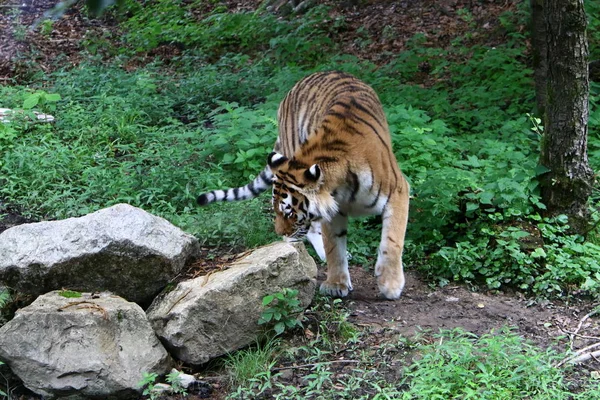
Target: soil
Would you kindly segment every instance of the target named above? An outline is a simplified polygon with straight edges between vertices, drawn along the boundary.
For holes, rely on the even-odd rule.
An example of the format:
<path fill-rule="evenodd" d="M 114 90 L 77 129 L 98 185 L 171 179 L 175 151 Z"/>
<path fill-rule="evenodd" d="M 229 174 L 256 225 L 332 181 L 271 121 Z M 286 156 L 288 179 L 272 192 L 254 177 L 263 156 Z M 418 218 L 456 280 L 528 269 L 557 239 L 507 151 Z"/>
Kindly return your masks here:
<path fill-rule="evenodd" d="M 591 310 L 592 305 L 581 299 L 570 304 L 545 301 L 537 302 L 517 293 L 513 294 L 477 292 L 462 284 L 451 284 L 442 288 L 432 286 L 415 271 L 408 270 L 406 274 L 407 282 L 402 296 L 397 302 L 380 299 L 375 278 L 361 267 L 353 267 L 351 272 L 355 289 L 345 302 L 351 311 L 351 321 L 361 325 L 389 328 L 398 333 L 410 337 L 421 332 L 429 332 L 436 333 L 440 330 L 460 328 L 479 335 L 507 326 L 512 327 L 523 337 L 529 339 L 542 347 L 552 347 L 557 345 L 556 339 L 575 331 L 581 318 Z M 580 335 L 598 336 L 600 325 L 598 320 L 593 319 L 585 322 L 579 331 Z M 575 347 L 588 343 L 578 337 L 575 340 Z"/>
<path fill-rule="evenodd" d="M 478 335 L 509 326 L 517 333 L 543 348 L 556 347 L 562 350 L 571 347 L 575 349 L 600 341 L 600 325 L 598 317 L 584 318 L 595 306 L 584 299 L 572 298 L 567 302 L 534 301 L 518 293 L 480 292 L 461 284 L 453 284 L 443 287 L 435 287 L 408 266 L 406 287 L 401 300 L 387 301 L 380 298 L 375 280 L 371 273 L 359 266 L 354 266 L 351 271 L 355 290 L 343 302 L 350 312 L 350 321 L 372 333 L 364 346 L 384 341 L 392 335 L 410 336 L 420 332 L 437 332 L 441 329 L 463 328 Z M 516 1 L 427 0 L 381 1 L 325 1 L 333 6 L 332 17 L 343 15 L 348 26 L 335 37 L 345 51 L 376 62 L 383 62 L 389 55 L 401 52 L 414 34 L 420 32 L 425 34 L 425 46 L 447 46 L 456 37 L 470 31 L 472 44 L 494 45 L 505 40 L 498 18 L 504 11 L 516 11 Z M 116 24 L 109 18 L 93 20 L 84 17 L 78 5 L 53 24 L 52 34 L 43 36 L 38 29 L 33 31 L 18 31 L 19 24 L 29 25 L 40 18 L 58 0 L 5 0 L 0 3 L 0 83 L 15 83 L 38 70 L 49 71 L 60 65 L 75 65 L 81 60 L 82 40 L 91 35 L 114 31 Z M 16 224 L 30 222 L 18 213 L 6 211 L 0 200 L 0 232 Z M 207 380 L 212 390 L 204 388 L 188 398 L 218 398 L 219 379 Z M 255 9 L 260 1 L 224 1 L 230 10 Z M 580 373 L 587 374 L 589 369 L 600 369 L 600 361 L 593 359 L 580 367 Z M 471 23 L 460 17 L 462 8 L 468 8 L 472 16 Z M 320 280 L 324 280 L 324 272 L 321 268 Z M 169 57 L 168 49 L 162 56 Z"/>
<path fill-rule="evenodd" d="M 468 38 L 461 43 L 466 46 L 478 44 L 492 46 L 507 40 L 499 17 L 506 12 L 516 12 L 519 0 L 406 0 L 402 1 L 380 0 L 320 0 L 313 3 L 330 5 L 331 9 L 329 23 L 340 16 L 346 22 L 338 31 L 332 34 L 332 40 L 339 44 L 342 51 L 380 64 L 406 49 L 407 43 L 418 33 L 423 34 L 425 41 L 420 45 L 428 47 L 448 47 L 455 38 L 468 34 Z M 47 18 L 46 14 L 59 0 L 1 0 L 0 5 L 0 84 L 28 79 L 38 71 L 48 72 L 66 65 L 77 65 L 84 57 L 79 53 L 84 49 L 83 42 L 90 41 L 98 42 L 98 54 L 103 54 L 102 44 L 119 37 L 117 23 L 111 12 L 99 19 L 88 18 L 79 1 L 52 24 L 52 31 L 44 35 L 41 31 L 42 22 Z M 251 11 L 260 6 L 263 0 L 219 1 L 206 3 L 195 13 L 200 19 L 216 6 L 225 5 L 230 12 Z M 181 49 L 177 46 L 164 45 L 148 54 L 139 54 L 140 59 L 159 56 L 165 59 L 180 55 Z M 272 0 L 268 3 L 277 4 L 287 2 L 280 0 Z M 427 66 L 423 65 L 423 74 L 427 74 Z M 131 65 L 137 65 L 136 61 L 130 61 Z M 294 4 L 299 1 L 288 0 Z"/>

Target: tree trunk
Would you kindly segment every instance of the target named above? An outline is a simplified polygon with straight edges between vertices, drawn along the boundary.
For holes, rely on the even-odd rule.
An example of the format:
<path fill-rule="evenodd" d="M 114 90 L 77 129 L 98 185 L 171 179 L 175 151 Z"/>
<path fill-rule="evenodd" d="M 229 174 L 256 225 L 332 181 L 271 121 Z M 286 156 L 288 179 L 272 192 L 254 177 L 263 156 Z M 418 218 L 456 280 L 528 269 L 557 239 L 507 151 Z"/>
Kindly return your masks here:
<path fill-rule="evenodd" d="M 588 200 L 591 193 L 594 180 L 594 174 L 588 163 L 587 148 L 587 136 L 589 107 L 588 48 L 586 33 L 586 18 L 583 0 L 544 0 L 544 13 L 546 25 L 548 72 L 545 120 L 545 131 L 542 147 L 541 164 L 551 170 L 541 177 L 542 199 L 550 215 L 565 214 L 569 216 L 572 230 L 582 233 L 586 229 L 589 218 Z"/>
<path fill-rule="evenodd" d="M 534 72 L 534 77 L 536 96 L 537 114 L 542 118 L 544 118 L 546 104 L 547 76 L 548 65 L 547 60 L 546 23 L 544 13 L 544 0 L 530 0 L 531 10 L 531 17 L 532 53 Z"/>

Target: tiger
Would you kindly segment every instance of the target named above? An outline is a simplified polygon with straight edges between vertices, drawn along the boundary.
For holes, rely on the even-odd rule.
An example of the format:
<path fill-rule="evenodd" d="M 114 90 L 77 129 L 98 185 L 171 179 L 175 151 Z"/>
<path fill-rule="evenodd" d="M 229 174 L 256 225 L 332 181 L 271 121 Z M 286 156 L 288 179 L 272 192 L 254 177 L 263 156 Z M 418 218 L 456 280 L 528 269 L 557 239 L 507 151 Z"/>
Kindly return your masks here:
<path fill-rule="evenodd" d="M 353 289 L 348 266 L 347 249 L 348 216 L 382 215 L 382 229 L 375 270 L 379 290 L 385 299 L 395 300 L 400 297 L 405 285 L 402 257 L 408 219 L 410 185 L 400 169 L 392 148 L 391 135 L 381 102 L 372 88 L 352 75 L 337 71 L 313 73 L 296 83 L 280 104 L 277 115 L 279 133 L 272 152 L 268 154 L 265 168 L 247 186 L 207 192 L 197 197 L 198 204 L 203 206 L 218 201 L 233 201 L 254 198 L 272 186 L 272 199 L 275 232 L 289 241 L 298 241 L 307 238 L 327 264 L 327 276 L 320 286 L 320 293 L 334 297 L 346 297 Z"/>

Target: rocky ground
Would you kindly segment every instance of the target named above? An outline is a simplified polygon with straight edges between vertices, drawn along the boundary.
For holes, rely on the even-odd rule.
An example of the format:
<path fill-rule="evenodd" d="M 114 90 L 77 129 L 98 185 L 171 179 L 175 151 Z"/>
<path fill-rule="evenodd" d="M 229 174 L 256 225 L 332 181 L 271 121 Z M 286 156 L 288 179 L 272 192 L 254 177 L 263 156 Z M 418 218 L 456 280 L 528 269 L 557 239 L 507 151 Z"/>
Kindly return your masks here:
<path fill-rule="evenodd" d="M 376 345 L 397 334 L 410 335 L 420 331 L 431 332 L 457 327 L 479 334 L 507 325 L 513 327 L 517 333 L 543 347 L 578 348 L 600 341 L 600 326 L 598 318 L 586 317 L 594 305 L 583 299 L 566 302 L 538 302 L 515 293 L 491 293 L 474 291 L 464 285 L 451 284 L 442 288 L 431 286 L 426 279 L 407 266 L 407 284 L 403 296 L 399 301 L 391 302 L 380 299 L 374 277 L 360 266 L 353 266 L 351 273 L 355 290 L 344 302 L 350 313 L 350 321 L 372 333 L 364 347 Z M 376 62 L 385 61 L 386 55 L 403 51 L 408 39 L 418 32 L 425 34 L 427 46 L 446 46 L 457 36 L 470 32 L 472 42 L 491 45 L 504 40 L 498 17 L 507 10 L 515 11 L 516 1 L 426 0 L 386 1 L 369 0 L 360 2 L 346 1 L 326 1 L 334 6 L 332 13 L 344 16 L 348 27 L 334 39 L 340 43 L 345 51 Z M 77 6 L 53 24 L 52 34 L 43 34 L 39 28 L 33 30 L 27 29 L 55 4 L 57 0 L 0 0 L 0 83 L 15 82 L 38 70 L 49 71 L 58 65 L 77 64 L 81 58 L 82 41 L 91 35 L 101 35 L 117 28 L 111 19 L 91 20 L 85 17 Z M 0 231 L 16 224 L 27 222 L 17 211 L 4 209 L 0 201 Z M 218 393 L 221 382 L 215 377 L 208 379 L 213 390 L 203 388 L 189 398 L 221 397 Z M 254 9 L 261 1 L 238 1 L 222 1 L 231 9 Z M 592 369 L 600 369 L 600 361 L 593 359 L 581 367 L 580 374 L 587 375 Z M 461 17 L 460 9 L 469 7 L 470 15 Z"/>

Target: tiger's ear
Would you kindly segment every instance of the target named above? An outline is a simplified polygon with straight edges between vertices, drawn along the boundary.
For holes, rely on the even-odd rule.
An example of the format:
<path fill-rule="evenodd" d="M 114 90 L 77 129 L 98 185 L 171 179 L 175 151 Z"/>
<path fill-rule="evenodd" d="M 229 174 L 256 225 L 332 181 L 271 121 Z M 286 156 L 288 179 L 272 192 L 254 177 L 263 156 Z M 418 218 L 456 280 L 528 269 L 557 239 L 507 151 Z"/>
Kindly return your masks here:
<path fill-rule="evenodd" d="M 268 155 L 267 159 L 267 163 L 269 167 L 273 170 L 279 167 L 283 164 L 288 161 L 288 158 L 276 152 L 272 152 Z"/>
<path fill-rule="evenodd" d="M 320 167 L 316 164 L 314 164 L 304 172 L 304 175 L 305 179 L 311 182 L 318 182 L 321 177 L 321 171 Z"/>

